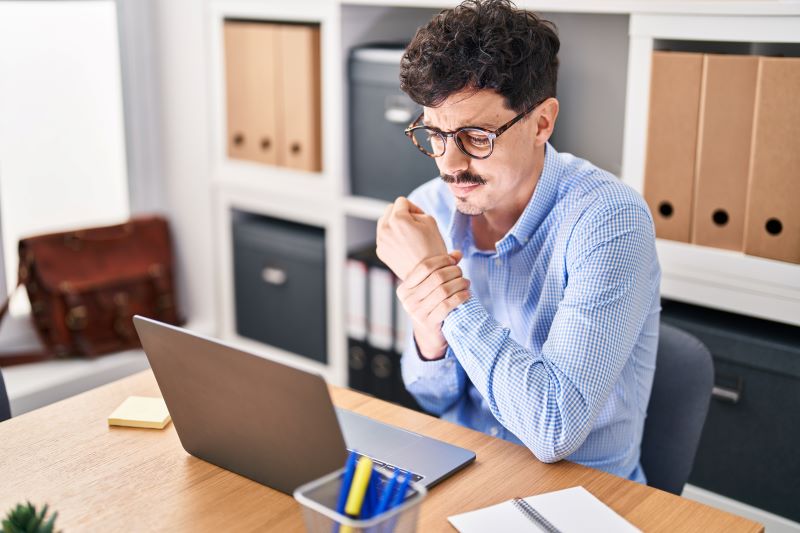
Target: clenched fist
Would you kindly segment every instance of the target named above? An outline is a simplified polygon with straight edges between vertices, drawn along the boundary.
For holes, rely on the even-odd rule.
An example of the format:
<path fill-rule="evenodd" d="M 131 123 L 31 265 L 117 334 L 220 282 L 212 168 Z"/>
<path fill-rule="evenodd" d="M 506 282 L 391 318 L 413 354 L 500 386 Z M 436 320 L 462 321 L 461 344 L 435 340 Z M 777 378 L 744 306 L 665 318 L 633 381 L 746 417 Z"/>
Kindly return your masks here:
<path fill-rule="evenodd" d="M 387 207 L 377 226 L 377 255 L 395 274 L 399 279 L 404 280 L 415 266 L 428 257 L 447 255 L 447 250 L 434 219 L 404 197 L 400 197 Z"/>

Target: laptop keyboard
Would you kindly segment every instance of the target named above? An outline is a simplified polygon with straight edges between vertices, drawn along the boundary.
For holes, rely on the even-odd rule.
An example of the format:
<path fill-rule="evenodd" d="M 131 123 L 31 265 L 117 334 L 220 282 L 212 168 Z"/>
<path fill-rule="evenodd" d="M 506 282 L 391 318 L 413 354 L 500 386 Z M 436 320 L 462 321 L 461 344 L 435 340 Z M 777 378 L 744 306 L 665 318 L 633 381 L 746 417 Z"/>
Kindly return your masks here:
<path fill-rule="evenodd" d="M 385 485 L 392 476 L 395 471 L 406 472 L 410 474 L 412 481 L 417 482 L 425 478 L 424 476 L 401 469 L 397 466 L 386 463 L 365 455 L 353 450 L 347 450 L 354 453 L 359 457 L 367 457 L 372 461 L 375 468 L 384 474 L 381 478 L 382 484 L 381 489 L 383 485 Z"/>

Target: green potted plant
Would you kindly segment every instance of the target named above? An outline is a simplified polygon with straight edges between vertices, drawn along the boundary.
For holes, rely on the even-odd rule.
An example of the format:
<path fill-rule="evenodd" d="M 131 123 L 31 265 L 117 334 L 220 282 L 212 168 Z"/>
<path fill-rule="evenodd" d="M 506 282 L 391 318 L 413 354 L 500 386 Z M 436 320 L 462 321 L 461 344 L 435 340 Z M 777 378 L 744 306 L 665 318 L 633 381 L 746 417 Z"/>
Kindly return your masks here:
<path fill-rule="evenodd" d="M 2 533 L 55 533 L 54 523 L 58 513 L 53 513 L 52 517 L 47 518 L 48 506 L 46 503 L 40 512 L 32 503 L 28 502 L 25 504 L 19 504 L 13 509 L 9 510 L 2 522 Z"/>

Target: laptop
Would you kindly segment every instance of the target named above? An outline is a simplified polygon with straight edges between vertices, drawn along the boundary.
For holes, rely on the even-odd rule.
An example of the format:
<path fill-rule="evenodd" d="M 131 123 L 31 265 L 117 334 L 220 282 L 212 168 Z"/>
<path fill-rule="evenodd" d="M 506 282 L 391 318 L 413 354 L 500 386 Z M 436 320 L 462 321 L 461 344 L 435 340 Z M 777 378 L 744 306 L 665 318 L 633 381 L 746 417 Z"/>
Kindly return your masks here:
<path fill-rule="evenodd" d="M 242 351 L 215 340 L 151 319 L 135 316 L 134 324 L 184 449 L 194 456 L 288 494 L 300 485 L 343 467 L 350 450 L 369 457 L 386 473 L 398 469 L 411 473 L 417 482 L 429 488 L 475 460 L 475 452 L 374 420 L 347 410 L 334 408 L 324 379 L 320 376 Z"/>

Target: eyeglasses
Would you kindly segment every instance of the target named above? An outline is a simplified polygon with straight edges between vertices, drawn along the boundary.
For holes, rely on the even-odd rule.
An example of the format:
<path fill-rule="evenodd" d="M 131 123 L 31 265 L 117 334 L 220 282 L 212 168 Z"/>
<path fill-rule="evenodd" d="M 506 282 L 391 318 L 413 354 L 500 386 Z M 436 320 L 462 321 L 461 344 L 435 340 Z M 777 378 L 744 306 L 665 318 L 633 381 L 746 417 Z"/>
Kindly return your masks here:
<path fill-rule="evenodd" d="M 511 127 L 536 108 L 539 104 L 538 102 L 509 121 L 493 131 L 471 126 L 463 127 L 451 132 L 443 131 L 439 129 L 419 124 L 424 115 L 423 111 L 415 121 L 414 120 L 404 132 L 418 149 L 427 156 L 435 158 L 440 157 L 445 153 L 448 138 L 452 137 L 460 150 L 467 156 L 477 159 L 487 159 L 493 152 L 495 140 Z"/>

